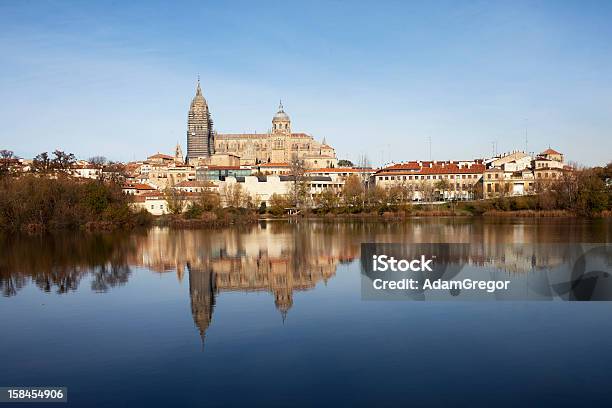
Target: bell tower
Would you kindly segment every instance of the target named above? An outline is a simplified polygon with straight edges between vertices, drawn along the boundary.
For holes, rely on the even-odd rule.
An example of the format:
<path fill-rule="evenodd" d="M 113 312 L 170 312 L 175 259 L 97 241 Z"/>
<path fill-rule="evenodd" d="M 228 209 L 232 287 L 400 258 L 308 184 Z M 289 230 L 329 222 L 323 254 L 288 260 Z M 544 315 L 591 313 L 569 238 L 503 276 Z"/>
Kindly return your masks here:
<path fill-rule="evenodd" d="M 202 93 L 199 77 L 198 78 L 196 93 L 191 103 L 188 115 L 187 144 L 187 163 L 191 159 L 195 159 L 199 157 L 210 157 L 214 152 L 214 143 L 213 122 L 211 118 L 207 103 Z"/>

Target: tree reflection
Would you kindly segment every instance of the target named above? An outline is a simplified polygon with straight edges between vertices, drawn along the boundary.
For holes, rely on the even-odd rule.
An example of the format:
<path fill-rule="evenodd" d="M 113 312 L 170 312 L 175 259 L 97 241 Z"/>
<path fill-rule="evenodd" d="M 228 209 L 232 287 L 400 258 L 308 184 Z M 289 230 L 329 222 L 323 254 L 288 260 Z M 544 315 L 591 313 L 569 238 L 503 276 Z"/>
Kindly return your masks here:
<path fill-rule="evenodd" d="M 30 281 L 44 292 L 53 292 L 61 294 L 77 290 L 82 279 L 89 274 L 93 275 L 92 290 L 103 291 L 111 287 L 127 282 L 130 272 L 127 260 L 134 248 L 133 236 L 117 234 L 92 234 L 78 233 L 76 234 L 60 234 L 41 236 L 12 236 L 10 240 L 6 237 L 0 238 L 0 251 L 3 255 L 0 259 L 0 287 L 4 296 L 13 296 Z"/>

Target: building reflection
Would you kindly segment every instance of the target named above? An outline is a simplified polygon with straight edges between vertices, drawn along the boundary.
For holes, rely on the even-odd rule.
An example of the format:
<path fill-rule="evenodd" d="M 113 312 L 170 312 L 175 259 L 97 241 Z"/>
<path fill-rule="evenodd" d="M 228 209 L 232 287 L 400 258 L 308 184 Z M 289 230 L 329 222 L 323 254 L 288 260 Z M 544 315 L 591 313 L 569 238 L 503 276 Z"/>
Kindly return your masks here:
<path fill-rule="evenodd" d="M 199 332 L 202 341 L 204 341 L 206 331 L 211 323 L 215 302 L 216 289 L 212 271 L 208 269 L 202 269 L 194 268 L 187 264 L 189 272 L 189 287 L 191 310 L 194 322 Z"/>
<path fill-rule="evenodd" d="M 612 241 L 612 223 L 606 220 L 600 222 L 575 220 L 518 221 L 465 219 L 415 219 L 401 223 L 316 221 L 294 223 L 279 221 L 262 222 L 253 226 L 208 230 L 173 230 L 166 228 L 153 228 L 142 233 L 93 235 L 89 234 L 68 234 L 40 237 L 0 237 L 0 290 L 4 296 L 16 296 L 21 288 L 31 283 L 46 292 L 67 293 L 76 290 L 85 280 L 93 291 L 102 292 L 127 284 L 136 267 L 162 274 L 173 273 L 181 283 L 188 278 L 192 318 L 200 334 L 203 338 L 212 321 L 217 298 L 227 292 L 267 292 L 283 319 L 290 313 L 296 292 L 310 290 L 334 278 L 339 265 L 359 259 L 362 242 L 392 243 L 467 243 L 468 248 L 448 255 L 460 262 L 504 270 L 508 273 L 524 274 L 536 269 L 565 264 L 576 254 L 565 251 L 562 245 L 538 245 L 542 243 L 607 242 Z M 508 245 L 515 243 L 527 244 L 522 246 Z"/>
<path fill-rule="evenodd" d="M 159 273 L 176 272 L 178 280 L 183 280 L 185 271 L 189 274 L 189 288 L 193 318 L 202 338 L 211 322 L 217 295 L 225 292 L 269 292 L 273 297 L 275 306 L 284 320 L 292 306 L 295 292 L 312 289 L 320 282 L 325 283 L 335 275 L 338 263 L 352 261 L 359 256 L 359 243 L 336 238 L 325 237 L 325 231 L 318 232 L 305 228 L 299 228 L 283 224 L 263 223 L 249 228 L 206 231 L 176 231 L 160 228 L 152 229 L 145 239 L 138 239 L 138 248 L 129 264 L 142 266 Z"/>

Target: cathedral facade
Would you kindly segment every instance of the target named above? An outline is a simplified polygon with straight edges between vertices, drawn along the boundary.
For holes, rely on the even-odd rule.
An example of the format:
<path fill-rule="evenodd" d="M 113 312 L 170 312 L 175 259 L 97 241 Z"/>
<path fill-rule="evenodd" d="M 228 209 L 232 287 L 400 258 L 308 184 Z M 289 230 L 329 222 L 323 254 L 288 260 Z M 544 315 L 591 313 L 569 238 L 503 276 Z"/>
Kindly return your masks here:
<path fill-rule="evenodd" d="M 295 158 L 302 160 L 309 167 L 335 167 L 337 162 L 335 150 L 324 142 L 318 142 L 312 136 L 305 133 L 292 133 L 290 116 L 284 111 L 282 102 L 272 120 L 272 128 L 268 133 L 234 134 L 215 134 L 214 143 L 214 149 L 216 153 L 240 156 L 240 163 L 246 165 L 253 165 L 263 163 L 288 163 Z"/>
<path fill-rule="evenodd" d="M 335 150 L 324 141 L 320 142 L 314 139 L 311 135 L 304 133 L 292 133 L 290 116 L 285 112 L 281 102 L 277 111 L 272 120 L 272 129 L 266 133 L 238 134 L 221 134 L 213 131 L 213 123 L 207 102 L 203 95 L 198 78 L 196 93 L 191 103 L 188 115 L 187 134 L 187 154 L 185 159 L 187 163 L 199 163 L 209 161 L 218 156 L 230 157 L 234 156 L 238 157 L 241 165 L 253 165 L 267 163 L 289 163 L 295 158 L 302 160 L 306 167 L 315 168 L 336 167 L 337 161 Z"/>

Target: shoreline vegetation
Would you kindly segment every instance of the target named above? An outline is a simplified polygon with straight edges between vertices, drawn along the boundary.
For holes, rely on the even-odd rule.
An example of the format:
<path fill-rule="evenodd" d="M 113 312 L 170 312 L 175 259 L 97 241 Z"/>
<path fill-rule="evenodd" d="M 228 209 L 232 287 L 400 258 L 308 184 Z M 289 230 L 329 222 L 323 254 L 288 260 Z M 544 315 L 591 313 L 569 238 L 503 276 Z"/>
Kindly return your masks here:
<path fill-rule="evenodd" d="M 357 176 L 349 176 L 340 190 L 326 190 L 312 197 L 307 194 L 308 177 L 295 176 L 293 188 L 287 195 L 272 195 L 267 205 L 248 196 L 239 186 L 222 194 L 208 189 L 187 198 L 171 188 L 164 192 L 169 214 L 154 216 L 144 209 L 134 207 L 134 196 L 122 192 L 123 179 L 118 172 L 112 172 L 119 177 L 88 179 L 73 177 L 59 163 L 57 168 L 47 168 L 20 175 L 10 174 L 8 168 L 0 167 L 0 231 L 20 231 L 30 233 L 77 229 L 93 231 L 127 230 L 155 225 L 182 228 L 219 227 L 254 223 L 262 219 L 360 219 L 397 220 L 415 217 L 438 217 L 475 216 L 504 218 L 513 217 L 545 218 L 552 217 L 612 217 L 612 187 L 611 183 L 612 163 L 606 166 L 573 171 L 571 176 L 537 189 L 535 194 L 526 196 L 499 195 L 493 199 L 465 201 L 447 201 L 435 203 L 411 202 L 411 190 L 401 185 L 385 189 L 375 186 L 367 188 Z"/>

